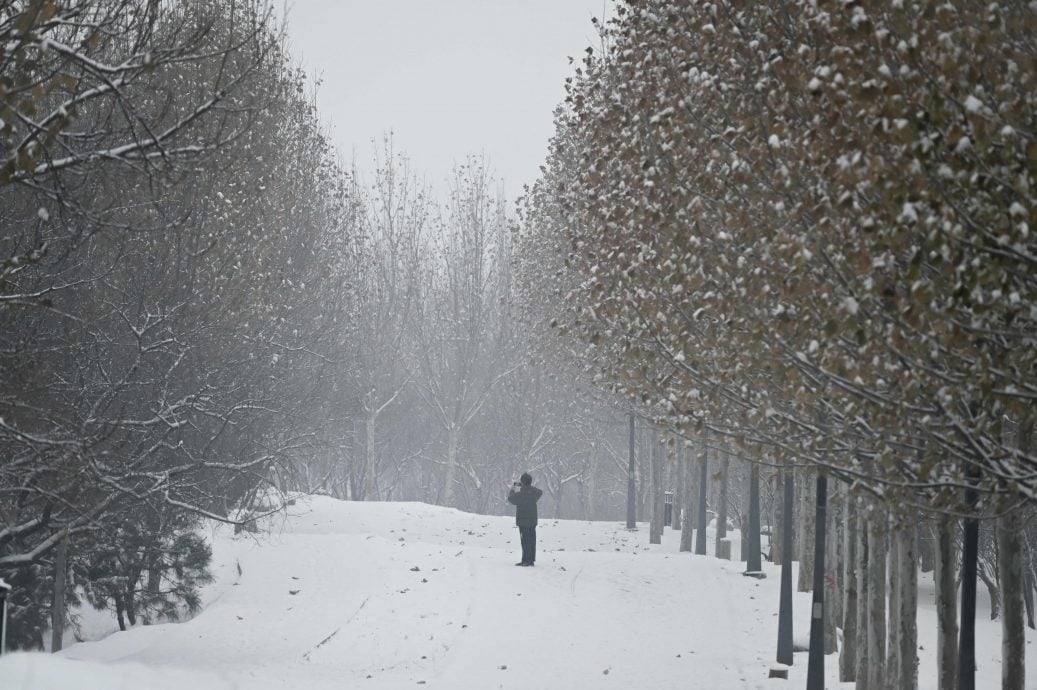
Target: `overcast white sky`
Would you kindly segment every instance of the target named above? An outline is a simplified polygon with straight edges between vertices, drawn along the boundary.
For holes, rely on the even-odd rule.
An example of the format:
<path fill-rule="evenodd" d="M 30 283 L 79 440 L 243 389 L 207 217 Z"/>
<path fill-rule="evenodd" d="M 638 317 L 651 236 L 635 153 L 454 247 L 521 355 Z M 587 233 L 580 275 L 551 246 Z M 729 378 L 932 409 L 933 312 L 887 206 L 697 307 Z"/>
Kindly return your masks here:
<path fill-rule="evenodd" d="M 611 11 L 611 0 L 288 0 L 288 31 L 293 52 L 310 76 L 319 75 L 318 106 L 331 128 L 345 161 L 355 157 L 362 168 L 369 168 L 375 141 L 391 129 L 397 149 L 407 152 L 414 171 L 439 187 L 454 166 L 469 154 L 485 154 L 504 185 L 509 201 L 519 195 L 523 184 L 534 182 L 553 133 L 552 112 L 564 96 L 564 79 L 572 73 L 568 58 L 580 59 L 586 46 L 599 46 L 591 18 Z"/>

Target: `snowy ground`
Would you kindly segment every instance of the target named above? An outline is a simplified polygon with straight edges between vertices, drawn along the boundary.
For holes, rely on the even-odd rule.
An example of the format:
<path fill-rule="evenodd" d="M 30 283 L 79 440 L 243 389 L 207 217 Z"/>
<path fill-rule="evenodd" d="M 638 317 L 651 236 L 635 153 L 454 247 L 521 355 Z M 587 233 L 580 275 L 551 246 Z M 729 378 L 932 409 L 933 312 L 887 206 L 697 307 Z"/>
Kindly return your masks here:
<path fill-rule="evenodd" d="M 766 679 L 775 647 L 779 570 L 768 567 L 766 581 L 742 577 L 743 564 L 677 553 L 679 533 L 666 530 L 662 546 L 647 545 L 647 526 L 630 533 L 617 523 L 541 520 L 536 568 L 518 568 L 518 535 L 511 518 L 481 516 L 415 503 L 349 503 L 316 496 L 299 502 L 262 537 L 232 536 L 224 527 L 213 532 L 215 583 L 207 590 L 205 611 L 187 623 L 147 626 L 71 646 L 59 655 L 11 654 L 0 660 L 0 689 L 106 690 L 348 688 L 382 690 L 416 686 L 447 689 L 688 688 L 803 688 L 807 655 L 797 653 L 791 683 Z M 978 634 L 979 689 L 1000 686 L 1000 627 L 980 610 Z M 931 603 L 931 579 L 923 578 L 919 619 L 922 688 L 935 688 L 935 617 Z M 809 594 L 796 594 L 796 643 L 807 640 Z M 826 658 L 828 688 L 838 687 L 835 655 Z M 1027 666 L 1036 670 L 1031 636 Z"/>

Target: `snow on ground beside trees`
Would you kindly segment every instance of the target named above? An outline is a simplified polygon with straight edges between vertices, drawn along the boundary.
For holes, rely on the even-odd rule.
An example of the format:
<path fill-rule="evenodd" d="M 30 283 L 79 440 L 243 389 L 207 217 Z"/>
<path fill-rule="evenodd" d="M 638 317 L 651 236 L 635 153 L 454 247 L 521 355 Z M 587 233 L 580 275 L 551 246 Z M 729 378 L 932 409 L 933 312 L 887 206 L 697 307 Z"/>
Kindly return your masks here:
<path fill-rule="evenodd" d="M 397 688 L 419 685 L 430 688 L 760 688 L 803 687 L 807 654 L 797 653 L 790 682 L 766 679 L 775 653 L 779 570 L 766 564 L 767 580 L 742 577 L 743 564 L 677 552 L 679 536 L 667 528 L 662 545 L 649 546 L 647 523 L 632 533 L 616 522 L 541 520 L 536 568 L 516 568 L 518 537 L 512 518 L 483 516 L 415 503 L 361 503 L 303 497 L 262 536 L 234 535 L 223 525 L 213 531 L 215 583 L 206 590 L 204 612 L 186 623 L 146 626 L 75 645 L 58 655 L 10 654 L 0 660 L 0 688 L 34 690 L 139 688 L 205 690 L 287 688 Z M 982 596 L 977 625 L 977 688 L 997 688 L 1000 680 L 1000 623 L 989 621 L 989 604 Z M 923 576 L 919 611 L 920 689 L 935 688 L 935 625 L 931 577 Z M 809 594 L 797 594 L 795 620 L 796 646 L 807 646 Z M 837 683 L 836 656 L 826 658 L 827 687 L 853 687 Z M 1034 669 L 1033 634 L 1028 630 L 1028 667 Z M 739 553 L 737 531 L 731 552 Z"/>

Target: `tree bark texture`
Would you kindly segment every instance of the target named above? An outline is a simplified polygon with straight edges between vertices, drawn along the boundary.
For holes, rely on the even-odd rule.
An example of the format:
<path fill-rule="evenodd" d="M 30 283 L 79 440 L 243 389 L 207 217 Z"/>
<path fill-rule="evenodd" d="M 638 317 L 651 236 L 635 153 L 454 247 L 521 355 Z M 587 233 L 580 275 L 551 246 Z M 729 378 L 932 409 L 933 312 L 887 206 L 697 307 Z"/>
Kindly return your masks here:
<path fill-rule="evenodd" d="M 783 556 L 785 548 L 784 525 L 783 488 L 787 470 L 781 469 L 775 475 L 774 495 L 773 508 L 774 516 L 773 521 L 774 525 L 771 540 L 771 553 L 772 563 L 779 564 L 784 562 Z"/>
<path fill-rule="evenodd" d="M 727 509 L 728 487 L 728 478 L 730 466 L 730 459 L 726 454 L 721 465 L 722 469 L 721 472 L 719 494 L 717 505 L 717 525 L 715 533 L 715 554 L 718 558 L 721 557 L 721 541 L 727 538 Z"/>
<path fill-rule="evenodd" d="M 377 461 L 375 440 L 377 425 L 376 412 L 370 411 L 365 421 L 364 476 L 363 488 L 364 492 L 363 499 L 369 501 L 376 500 Z"/>
<path fill-rule="evenodd" d="M 627 529 L 636 529 L 636 465 L 635 442 L 636 438 L 635 423 L 635 417 L 632 412 L 629 416 L 629 447 L 628 466 L 627 489 Z"/>
<path fill-rule="evenodd" d="M 679 451 L 683 456 L 683 478 L 684 482 L 683 497 L 682 523 L 679 550 L 683 552 L 691 552 L 693 547 L 693 534 L 695 510 L 694 498 L 695 494 L 693 481 L 695 472 L 691 460 L 693 451 L 685 443 Z"/>
<path fill-rule="evenodd" d="M 68 536 L 60 541 L 55 549 L 54 564 L 54 583 L 51 607 L 51 653 L 57 652 L 62 649 L 65 617 L 65 604 L 67 565 Z"/>
<path fill-rule="evenodd" d="M 709 485 L 708 464 L 708 435 L 704 431 L 702 442 L 700 465 L 699 490 L 699 502 L 698 509 L 695 551 L 696 555 L 707 555 L 707 548 L 706 530 L 708 525 L 707 500 L 707 494 Z"/>
<path fill-rule="evenodd" d="M 1027 626 L 1032 629 L 1037 628 L 1037 624 L 1035 624 L 1035 605 L 1034 596 L 1035 582 L 1031 576 L 1028 574 L 1024 576 L 1024 586 L 1023 590 L 1026 615 Z"/>
<path fill-rule="evenodd" d="M 887 646 L 886 683 L 888 687 L 899 687 L 900 659 L 900 641 L 901 627 L 896 617 L 900 609 L 900 580 L 898 552 L 902 535 L 898 524 L 895 520 L 887 534 L 888 544 L 887 583 L 888 607 Z"/>
<path fill-rule="evenodd" d="M 748 556 L 749 548 L 747 530 L 748 532 L 748 526 L 747 522 L 752 508 L 752 499 L 750 495 L 751 489 L 751 467 L 756 464 L 752 462 L 749 466 L 749 484 L 748 491 L 745 490 L 745 482 L 742 482 L 743 486 L 743 490 L 741 494 L 745 502 L 743 506 L 744 513 L 740 521 L 739 528 L 741 533 L 740 546 L 740 559 L 743 563 L 748 561 Z M 757 486 L 759 480 L 757 474 Z"/>
<path fill-rule="evenodd" d="M 853 682 L 856 678 L 856 666 L 858 647 L 858 596 L 857 573 L 858 560 L 857 553 L 858 537 L 857 512 L 856 508 L 857 498 L 845 493 L 843 517 L 844 556 L 841 576 L 844 584 L 844 598 L 842 624 L 843 634 L 843 644 L 840 657 L 840 682 Z"/>
<path fill-rule="evenodd" d="M 814 547 L 815 541 L 814 528 L 813 501 L 811 488 L 814 483 L 810 481 L 814 473 L 802 467 L 797 472 L 797 492 L 799 496 L 799 518 L 796 525 L 800 527 L 796 536 L 797 552 L 799 559 L 798 584 L 798 592 L 810 592 L 812 587 L 814 567 Z"/>
<path fill-rule="evenodd" d="M 587 469 L 587 489 L 585 505 L 585 519 L 589 521 L 595 520 L 597 515 L 596 506 L 598 464 L 597 447 L 593 445 L 591 460 Z"/>
<path fill-rule="evenodd" d="M 936 523 L 936 549 L 935 568 L 937 621 L 938 627 L 937 650 L 938 690 L 954 690 L 957 686 L 958 624 L 957 619 L 956 554 L 954 549 L 956 522 L 946 516 L 941 516 Z"/>
<path fill-rule="evenodd" d="M 840 514 L 842 495 L 837 482 L 829 482 L 830 486 L 825 534 L 825 563 L 823 580 L 825 588 L 824 649 L 826 655 L 838 652 L 837 621 L 841 620 L 842 600 L 842 589 L 839 562 L 839 531 L 842 524 Z"/>
<path fill-rule="evenodd" d="M 761 555 L 760 498 L 760 489 L 759 478 L 760 468 L 757 463 L 752 463 L 750 470 L 749 528 L 748 535 L 743 535 L 743 541 L 748 544 L 747 563 L 747 572 L 757 572 L 762 570 Z"/>
<path fill-rule="evenodd" d="M 979 523 L 976 517 L 967 517 L 964 521 L 962 536 L 961 605 L 958 656 L 958 690 L 975 690 L 975 620 L 976 612 Z M 965 490 L 965 503 L 970 508 L 974 508 L 978 500 L 978 494 L 975 488 L 968 486 Z M 966 470 L 967 481 L 976 480 L 980 469 L 973 463 L 968 463 Z"/>
<path fill-rule="evenodd" d="M 1025 656 L 1026 650 L 1023 591 L 1023 526 L 1019 508 L 1008 512 L 998 520 L 999 572 L 1000 586 L 1003 603 L 1002 614 L 1002 690 L 1023 690 L 1025 683 Z"/>
<path fill-rule="evenodd" d="M 868 626 L 869 622 L 868 611 L 869 594 L 868 589 L 868 579 L 870 556 L 868 533 L 867 506 L 863 499 L 857 499 L 857 528 L 856 532 L 857 544 L 857 554 L 856 579 L 858 593 L 857 620 L 857 662 L 855 672 L 856 690 L 872 690 L 868 684 Z"/>
<path fill-rule="evenodd" d="M 651 504 L 652 510 L 649 534 L 649 544 L 661 544 L 664 522 L 664 485 L 662 451 L 659 441 L 659 432 L 653 428 L 650 439 Z"/>
<path fill-rule="evenodd" d="M 672 529 L 681 530 L 683 521 L 682 508 L 684 500 L 686 477 L 686 467 L 680 441 L 676 437 L 668 452 L 674 468 L 674 490 L 672 502 Z"/>
<path fill-rule="evenodd" d="M 886 544 L 887 518 L 884 509 L 872 505 L 868 520 L 868 577 L 867 608 L 868 614 L 867 651 L 867 688 L 877 690 L 885 687 L 886 677 L 886 642 L 887 548 Z"/>
<path fill-rule="evenodd" d="M 447 435 L 447 451 L 442 505 L 449 507 L 454 507 L 455 485 L 455 479 L 459 438 L 459 429 L 453 424 L 448 428 Z"/>
<path fill-rule="evenodd" d="M 977 574 L 981 581 L 988 590 L 988 595 L 991 606 L 990 611 L 990 620 L 994 621 L 1000 619 L 1001 613 L 1002 595 L 998 580 L 998 576 L 996 572 L 992 574 L 988 572 L 986 567 L 980 566 L 977 569 Z M 992 539 L 996 540 L 996 525 L 991 529 L 994 533 Z"/>
<path fill-rule="evenodd" d="M 917 542 L 914 516 L 909 514 L 906 519 L 897 524 L 896 551 L 891 554 L 894 564 L 891 570 L 894 574 L 892 580 L 897 592 L 897 608 L 891 607 L 891 628 L 896 630 L 897 649 L 895 659 L 894 687 L 910 690 L 918 690 L 918 636 L 917 632 L 918 584 Z"/>

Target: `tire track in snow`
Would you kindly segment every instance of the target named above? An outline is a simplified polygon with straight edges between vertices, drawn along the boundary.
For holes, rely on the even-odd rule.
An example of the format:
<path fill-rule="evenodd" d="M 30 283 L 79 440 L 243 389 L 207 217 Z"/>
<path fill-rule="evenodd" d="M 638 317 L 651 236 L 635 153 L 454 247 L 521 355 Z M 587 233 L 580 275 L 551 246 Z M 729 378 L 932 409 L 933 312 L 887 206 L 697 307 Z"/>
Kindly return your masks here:
<path fill-rule="evenodd" d="M 584 563 L 579 569 L 576 573 L 571 580 L 570 585 L 570 593 L 575 597 L 576 590 L 575 587 L 577 580 L 583 572 L 585 565 Z"/>
<path fill-rule="evenodd" d="M 354 620 L 364 608 L 370 599 L 370 596 L 365 599 L 357 609 L 345 622 L 303 655 L 304 660 L 309 660 L 311 654 L 324 645 L 337 635 L 341 630 L 344 627 Z"/>

